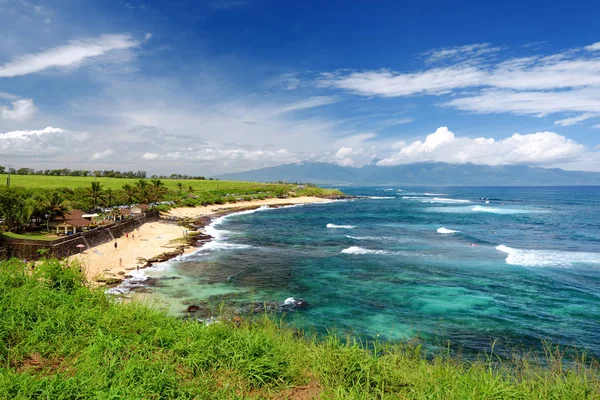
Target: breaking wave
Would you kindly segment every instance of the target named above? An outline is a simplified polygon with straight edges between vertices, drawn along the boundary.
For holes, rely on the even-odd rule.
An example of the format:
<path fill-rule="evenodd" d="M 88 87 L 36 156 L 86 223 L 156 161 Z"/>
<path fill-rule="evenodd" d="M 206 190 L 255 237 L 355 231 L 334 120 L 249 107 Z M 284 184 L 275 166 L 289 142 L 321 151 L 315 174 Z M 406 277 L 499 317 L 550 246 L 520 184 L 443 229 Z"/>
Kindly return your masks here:
<path fill-rule="evenodd" d="M 351 229 L 356 228 L 356 226 L 350 225 L 337 225 L 329 223 L 326 226 L 326 228 L 335 229 Z"/>
<path fill-rule="evenodd" d="M 437 232 L 443 234 L 449 234 L 461 232 L 459 231 L 448 229 L 444 227 L 441 227 L 437 229 Z"/>
<path fill-rule="evenodd" d="M 501 252 L 507 254 L 505 262 L 510 265 L 515 265 L 535 267 L 564 267 L 568 268 L 578 264 L 592 264 L 600 267 L 600 253 L 577 252 L 541 250 L 516 249 L 504 245 L 500 245 L 495 248 Z"/>

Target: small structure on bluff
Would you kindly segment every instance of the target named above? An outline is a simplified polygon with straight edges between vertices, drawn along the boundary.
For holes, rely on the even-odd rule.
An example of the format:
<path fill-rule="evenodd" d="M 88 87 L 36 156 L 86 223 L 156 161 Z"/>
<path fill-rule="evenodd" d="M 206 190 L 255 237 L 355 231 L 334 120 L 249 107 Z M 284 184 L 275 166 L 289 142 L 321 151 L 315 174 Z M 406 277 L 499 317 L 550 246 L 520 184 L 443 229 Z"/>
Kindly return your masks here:
<path fill-rule="evenodd" d="M 148 211 L 150 207 L 146 204 L 138 204 L 130 208 L 130 212 L 133 214 L 140 214 L 144 213 Z"/>
<path fill-rule="evenodd" d="M 98 216 L 98 214 L 89 214 L 81 210 L 73 209 L 67 213 L 54 219 L 52 224 L 55 229 L 57 235 L 62 233 L 67 235 L 68 234 L 75 233 L 91 226 L 95 225 L 94 218 Z"/>

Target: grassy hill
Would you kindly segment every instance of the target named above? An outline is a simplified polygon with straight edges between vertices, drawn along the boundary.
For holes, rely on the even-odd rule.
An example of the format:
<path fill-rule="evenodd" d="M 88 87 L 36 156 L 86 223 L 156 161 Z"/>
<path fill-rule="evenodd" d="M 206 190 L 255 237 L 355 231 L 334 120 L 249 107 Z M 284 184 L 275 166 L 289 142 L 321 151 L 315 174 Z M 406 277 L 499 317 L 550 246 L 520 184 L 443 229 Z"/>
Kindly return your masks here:
<path fill-rule="evenodd" d="M 351 337 L 341 338 L 331 335 L 323 339 L 309 338 L 266 317 L 255 320 L 223 317 L 221 321 L 207 326 L 193 319 L 181 320 L 140 304 L 112 302 L 103 292 L 85 286 L 77 265 L 68 267 L 55 260 L 42 261 L 33 271 L 19 260 L 0 262 L 0 397 L 6 399 L 88 399 L 309 399 L 313 398 L 348 399 L 600 399 L 600 380 L 597 367 L 581 359 L 575 362 L 566 363 L 550 351 L 547 360 L 538 361 L 525 359 L 501 361 L 489 354 L 478 361 L 467 361 L 445 355 L 427 355 L 418 344 L 363 343 Z"/>

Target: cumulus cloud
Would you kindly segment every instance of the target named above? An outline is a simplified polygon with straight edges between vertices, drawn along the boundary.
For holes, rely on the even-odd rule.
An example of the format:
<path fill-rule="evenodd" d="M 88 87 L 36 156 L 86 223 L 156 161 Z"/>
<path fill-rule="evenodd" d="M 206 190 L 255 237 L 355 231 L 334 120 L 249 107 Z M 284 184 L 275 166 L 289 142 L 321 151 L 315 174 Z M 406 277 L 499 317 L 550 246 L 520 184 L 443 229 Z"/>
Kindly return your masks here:
<path fill-rule="evenodd" d="M 578 116 L 564 119 L 555 121 L 556 126 L 557 125 L 568 126 L 574 125 L 580 122 L 587 120 L 587 119 L 595 117 L 595 115 L 593 114 L 583 114 Z"/>
<path fill-rule="evenodd" d="M 468 163 L 490 165 L 499 165 L 520 164 L 546 166 L 575 161 L 587 153 L 586 147 L 553 132 L 540 132 L 522 135 L 517 133 L 505 139 L 499 140 L 483 137 L 477 138 L 457 137 L 446 127 L 440 127 L 423 141 L 418 140 L 411 143 L 399 142 L 394 145 L 394 153 L 378 162 L 377 165 L 387 166 L 419 162 L 425 162 Z"/>
<path fill-rule="evenodd" d="M 98 160 L 106 158 L 113 154 L 114 154 L 114 150 L 110 149 L 108 149 L 103 151 L 94 153 L 91 157 L 91 160 Z"/>
<path fill-rule="evenodd" d="M 115 50 L 126 50 L 137 46 L 139 42 L 133 39 L 130 35 L 124 34 L 107 34 L 96 38 L 92 38 L 77 40 L 73 40 L 64 45 L 45 50 L 37 53 L 22 55 L 0 66 L 0 78 L 5 77 L 13 77 L 25 75 L 42 71 L 49 68 L 66 67 L 73 68 L 78 66 L 87 59 L 100 56 Z"/>
<path fill-rule="evenodd" d="M 0 105 L 0 119 L 12 120 L 19 121 L 24 121 L 29 119 L 35 114 L 37 110 L 32 99 L 20 99 L 12 102 L 12 107 Z"/>
<path fill-rule="evenodd" d="M 70 153 L 87 137 L 84 133 L 76 136 L 71 135 L 69 131 L 61 128 L 48 127 L 38 130 L 27 130 L 11 131 L 4 133 L 0 133 L 0 154 L 7 156 L 28 156 L 43 157 L 64 154 L 66 150 Z"/>
<path fill-rule="evenodd" d="M 488 44 L 479 44 L 434 50 L 428 53 L 428 61 L 444 61 L 443 65 L 412 72 L 402 72 L 385 69 L 366 71 L 353 71 L 343 70 L 322 74 L 317 82 L 318 86 L 345 90 L 363 96 L 394 97 L 417 95 L 441 95 L 450 94 L 454 97 L 440 105 L 481 113 L 509 113 L 538 115 L 544 113 L 573 112 L 596 113 L 600 108 L 600 53 L 591 50 L 600 50 L 600 41 L 583 49 L 571 49 L 560 53 L 505 59 L 499 63 L 495 54 L 491 58 L 489 53 L 498 53 L 501 49 L 492 47 Z M 469 89 L 470 93 L 465 93 L 463 89 Z"/>

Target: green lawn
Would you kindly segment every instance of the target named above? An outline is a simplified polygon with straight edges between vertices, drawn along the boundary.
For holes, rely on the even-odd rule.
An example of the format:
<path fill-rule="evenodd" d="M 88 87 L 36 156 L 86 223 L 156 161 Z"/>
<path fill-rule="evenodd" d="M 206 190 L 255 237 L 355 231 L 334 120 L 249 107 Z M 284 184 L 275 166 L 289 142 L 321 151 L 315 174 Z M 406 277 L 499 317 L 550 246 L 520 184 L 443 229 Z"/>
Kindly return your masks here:
<path fill-rule="evenodd" d="M 139 179 L 94 177 L 49 176 L 37 175 L 13 175 L 11 177 L 11 186 L 15 187 L 38 188 L 45 189 L 89 187 L 93 181 L 101 182 L 103 189 L 121 189 L 123 185 L 127 184 L 134 185 Z M 270 184 L 251 182 L 223 181 L 161 179 L 169 189 L 177 190 L 177 183 L 182 183 L 186 188 L 191 185 L 196 192 L 209 191 L 221 191 L 225 190 L 238 191 L 247 191 L 260 190 L 264 188 L 271 188 L 277 186 L 274 184 Z M 0 174 L 0 186 L 6 185 L 6 174 Z"/>
<path fill-rule="evenodd" d="M 101 183 L 103 189 L 122 189 L 123 185 L 127 184 L 134 185 L 139 179 L 92 177 L 53 176 L 35 175 L 11 175 L 11 187 L 21 187 L 32 189 L 82 188 L 89 188 L 92 182 L 96 181 Z M 221 194 L 240 194 L 262 192 L 270 192 L 281 186 L 280 184 L 262 183 L 257 182 L 202 180 L 187 180 L 161 179 L 168 189 L 173 190 L 178 190 L 177 184 L 181 182 L 186 190 L 191 185 L 195 194 L 199 194 L 211 192 Z M 296 191 L 298 195 L 337 195 L 342 193 L 337 190 L 333 189 L 324 189 L 309 188 Z M 0 188 L 6 184 L 6 174 L 0 174 Z M 295 190 L 295 185 L 286 185 L 289 190 Z"/>
<path fill-rule="evenodd" d="M 56 237 L 50 237 L 40 233 L 31 233 L 19 234 L 11 232 L 5 232 L 1 235 L 11 238 L 21 239 L 38 240 L 46 240 L 51 241 L 56 239 Z"/>

